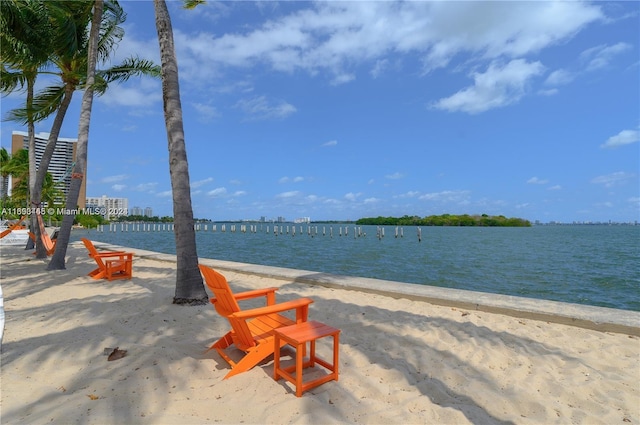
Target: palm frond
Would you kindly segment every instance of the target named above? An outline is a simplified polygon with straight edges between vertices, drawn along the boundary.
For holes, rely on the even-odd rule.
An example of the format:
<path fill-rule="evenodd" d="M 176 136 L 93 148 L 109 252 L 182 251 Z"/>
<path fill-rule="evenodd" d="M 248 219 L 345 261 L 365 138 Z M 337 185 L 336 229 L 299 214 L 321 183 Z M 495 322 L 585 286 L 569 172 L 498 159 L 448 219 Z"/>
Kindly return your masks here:
<path fill-rule="evenodd" d="M 9 94 L 19 89 L 25 88 L 27 84 L 27 79 L 25 74 L 21 72 L 13 72 L 7 69 L 3 66 L 0 70 L 0 92 L 4 95 Z"/>
<path fill-rule="evenodd" d="M 189 10 L 193 9 L 199 5 L 201 4 L 205 4 L 207 2 L 203 0 L 183 0 L 183 6 L 184 8 Z"/>
<path fill-rule="evenodd" d="M 147 60 L 136 57 L 132 57 L 124 60 L 121 64 L 105 70 L 98 71 L 97 74 L 101 76 L 108 83 L 116 81 L 123 82 L 127 81 L 130 77 L 144 75 L 154 77 L 160 77 L 161 73 L 161 67 L 157 65 L 152 61 Z"/>
<path fill-rule="evenodd" d="M 37 122 L 42 120 L 56 112 L 64 96 L 64 86 L 51 86 L 42 90 L 34 96 L 33 103 L 31 108 L 24 107 L 11 110 L 7 113 L 7 117 L 3 120 L 17 122 L 23 125 L 27 125 L 30 121 Z"/>

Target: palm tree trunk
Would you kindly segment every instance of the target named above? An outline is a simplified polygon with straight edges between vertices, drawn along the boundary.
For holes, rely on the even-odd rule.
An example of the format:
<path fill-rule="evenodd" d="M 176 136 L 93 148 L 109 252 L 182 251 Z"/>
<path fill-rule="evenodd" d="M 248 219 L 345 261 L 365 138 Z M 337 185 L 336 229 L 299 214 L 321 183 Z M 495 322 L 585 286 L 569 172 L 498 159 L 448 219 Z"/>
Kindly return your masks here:
<path fill-rule="evenodd" d="M 63 121 L 71 101 L 74 90 L 73 86 L 67 84 L 65 87 L 65 93 L 58 109 L 52 125 L 51 132 L 46 146 L 40 161 L 36 175 L 36 181 L 31 193 L 31 208 L 41 208 L 42 189 L 47 171 L 53 155 Z M 46 249 L 43 244 L 41 238 L 40 230 L 39 226 L 35 226 L 34 233 L 36 236 L 36 258 L 41 259 L 47 259 Z"/>
<path fill-rule="evenodd" d="M 90 121 L 94 94 L 94 85 L 97 57 L 97 46 L 99 39 L 99 32 L 102 19 L 104 4 L 103 0 L 95 0 L 89 43 L 86 87 L 83 96 L 79 121 L 78 140 L 76 148 L 76 161 L 72 171 L 70 186 L 66 201 L 66 206 L 61 227 L 57 239 L 55 252 L 46 270 L 60 270 L 65 269 L 65 258 L 75 215 L 80 190 L 86 169 Z"/>
<path fill-rule="evenodd" d="M 175 51 L 173 35 L 170 17 L 164 0 L 154 0 L 156 23 L 161 57 L 163 97 L 165 120 L 168 138 L 169 160 L 173 199 L 174 225 L 177 261 L 177 276 L 175 296 L 173 300 L 173 304 L 203 305 L 209 301 L 198 266 L 198 262 L 193 215 L 190 192 L 190 184 L 180 97 L 177 61 Z"/>
<path fill-rule="evenodd" d="M 34 190 L 36 179 L 36 173 L 35 134 L 35 126 L 33 119 L 29 118 L 27 126 L 28 126 L 28 144 L 29 166 L 29 178 L 27 199 L 30 199 L 30 195 Z M 27 94 L 26 105 L 29 110 L 32 108 L 34 94 L 35 76 L 33 78 L 29 78 L 27 85 Z M 30 215 L 30 230 L 34 233 L 34 229 L 38 227 L 37 219 L 34 213 Z M 34 241 L 30 238 L 28 238 L 25 250 L 30 250 L 34 248 Z"/>

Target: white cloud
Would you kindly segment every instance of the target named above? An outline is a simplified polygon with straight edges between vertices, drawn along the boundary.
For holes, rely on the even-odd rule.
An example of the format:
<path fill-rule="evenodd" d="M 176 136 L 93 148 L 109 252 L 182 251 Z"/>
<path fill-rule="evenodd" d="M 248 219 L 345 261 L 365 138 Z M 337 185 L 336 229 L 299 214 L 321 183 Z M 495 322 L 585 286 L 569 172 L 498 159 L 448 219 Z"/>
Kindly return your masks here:
<path fill-rule="evenodd" d="M 345 84 L 352 81 L 356 79 L 355 74 L 351 73 L 342 73 L 340 74 L 335 76 L 331 81 L 331 85 L 337 86 L 343 84 Z"/>
<path fill-rule="evenodd" d="M 282 184 L 285 183 L 291 182 L 296 183 L 304 181 L 304 177 L 299 176 L 292 178 L 286 176 L 279 179 L 278 182 Z"/>
<path fill-rule="evenodd" d="M 560 190 L 563 188 L 559 185 L 556 185 L 549 187 L 548 190 Z"/>
<path fill-rule="evenodd" d="M 352 69 L 364 63 L 371 64 L 371 74 L 374 78 L 387 69 L 389 56 L 393 54 L 417 54 L 422 56 L 425 71 L 446 66 L 456 54 L 467 52 L 479 59 L 514 58 L 537 52 L 572 37 L 585 26 L 603 17 L 599 6 L 580 2 L 317 2 L 286 15 L 271 19 L 258 26 L 246 26 L 247 30 L 219 35 L 200 32 L 194 35 L 178 32 L 176 36 L 183 67 L 189 68 L 185 73 L 222 72 L 229 67 L 250 67 L 260 64 L 266 65 L 277 71 L 292 73 L 297 70 L 304 70 L 315 76 L 322 70 L 327 70 L 334 85 L 355 79 Z"/>
<path fill-rule="evenodd" d="M 574 75 L 568 71 L 563 69 L 558 69 L 560 70 L 553 71 L 546 79 L 544 84 L 550 86 L 555 86 L 564 85 L 569 83 L 574 80 Z"/>
<path fill-rule="evenodd" d="M 284 192 L 277 195 L 276 194 L 276 198 L 282 199 L 286 199 L 296 197 L 300 195 L 300 192 L 298 191 L 287 191 L 289 192 Z"/>
<path fill-rule="evenodd" d="M 192 182 L 191 181 L 190 185 L 191 189 L 200 187 L 205 184 L 213 181 L 214 179 L 211 177 L 209 177 L 198 181 Z"/>
<path fill-rule="evenodd" d="M 111 186 L 111 189 L 115 191 L 116 192 L 120 192 L 124 190 L 127 186 L 122 184 L 115 184 Z"/>
<path fill-rule="evenodd" d="M 207 194 L 208 196 L 213 197 L 221 197 L 227 194 L 227 189 L 224 187 L 220 187 L 207 192 Z"/>
<path fill-rule="evenodd" d="M 240 109 L 248 115 L 250 119 L 254 120 L 271 119 L 278 119 L 285 118 L 298 110 L 292 105 L 283 101 L 278 102 L 275 104 L 271 103 L 265 96 L 259 96 L 253 98 L 240 100 L 236 103 L 235 107 Z"/>
<path fill-rule="evenodd" d="M 606 201 L 608 202 L 596 203 L 595 206 L 599 207 L 610 208 L 614 207 L 614 204 L 610 202 Z"/>
<path fill-rule="evenodd" d="M 361 193 L 353 193 L 352 192 L 345 194 L 344 197 L 347 200 L 353 202 L 357 200 L 357 198 L 361 196 Z"/>
<path fill-rule="evenodd" d="M 193 108 L 198 112 L 199 121 L 204 122 L 208 122 L 212 121 L 220 116 L 220 115 L 216 108 L 212 106 L 201 103 L 194 102 L 192 104 Z"/>
<path fill-rule="evenodd" d="M 420 200 L 432 201 L 441 202 L 467 202 L 471 192 L 464 190 L 459 190 L 457 191 L 444 191 L 424 194 L 419 197 Z"/>
<path fill-rule="evenodd" d="M 419 196 L 421 194 L 417 191 L 410 191 L 403 194 L 397 195 L 398 198 L 411 198 Z"/>
<path fill-rule="evenodd" d="M 373 68 L 370 72 L 371 76 L 375 79 L 382 75 L 389 67 L 389 60 L 387 59 L 381 59 L 377 60 Z"/>
<path fill-rule="evenodd" d="M 625 145 L 634 143 L 640 141 L 640 131 L 636 130 L 623 130 L 615 136 L 612 136 L 603 144 L 599 147 L 606 148 L 616 148 Z"/>
<path fill-rule="evenodd" d="M 533 177 L 528 180 L 527 181 L 528 184 L 547 184 L 549 181 L 545 179 L 541 179 L 537 177 Z"/>
<path fill-rule="evenodd" d="M 153 191 L 157 185 L 157 183 L 155 182 L 150 182 L 148 183 L 142 183 L 135 186 L 132 189 L 136 191 L 146 192 L 149 191 Z"/>
<path fill-rule="evenodd" d="M 631 44 L 620 42 L 612 46 L 604 45 L 600 45 L 583 51 L 580 56 L 583 61 L 587 63 L 586 68 L 587 71 L 592 71 L 606 67 L 610 64 L 614 57 L 632 48 Z"/>
<path fill-rule="evenodd" d="M 443 98 L 431 105 L 438 109 L 446 110 L 451 112 L 460 111 L 473 114 L 508 105 L 518 101 L 526 94 L 528 82 L 544 71 L 544 66 L 539 62 L 530 63 L 522 59 L 516 59 L 503 66 L 497 62 L 492 62 L 485 73 L 473 73 L 474 85 L 462 90 L 447 98 Z"/>
<path fill-rule="evenodd" d="M 126 180 L 129 176 L 125 174 L 120 174 L 118 175 L 108 176 L 101 179 L 100 182 L 103 183 L 111 183 Z"/>
<path fill-rule="evenodd" d="M 335 146 L 338 144 L 337 140 L 331 140 L 327 142 L 321 145 L 324 147 Z"/>
<path fill-rule="evenodd" d="M 155 195 L 158 197 L 170 197 L 172 196 L 172 192 L 173 191 L 170 190 L 166 191 L 159 192 Z"/>
<path fill-rule="evenodd" d="M 400 173 L 401 172 L 397 172 L 392 174 L 386 175 L 385 174 L 385 178 L 393 180 L 400 179 L 404 177 L 404 174 Z"/>
<path fill-rule="evenodd" d="M 111 84 L 104 95 L 95 97 L 97 101 L 113 107 L 133 107 L 136 114 L 144 113 L 150 109 L 141 109 L 139 108 L 157 104 L 162 101 L 162 93 L 160 87 L 160 82 L 149 77 L 136 77 L 125 83 L 115 84 Z"/>
<path fill-rule="evenodd" d="M 631 179 L 635 177 L 636 175 L 632 173 L 622 172 L 616 172 L 611 174 L 599 176 L 591 180 L 592 183 L 604 185 L 606 187 L 611 187 L 616 185 L 625 183 L 626 181 Z"/>
<path fill-rule="evenodd" d="M 554 89 L 539 90 L 538 93 L 539 95 L 546 96 L 551 96 L 556 95 L 559 91 L 559 90 L 554 88 Z"/>

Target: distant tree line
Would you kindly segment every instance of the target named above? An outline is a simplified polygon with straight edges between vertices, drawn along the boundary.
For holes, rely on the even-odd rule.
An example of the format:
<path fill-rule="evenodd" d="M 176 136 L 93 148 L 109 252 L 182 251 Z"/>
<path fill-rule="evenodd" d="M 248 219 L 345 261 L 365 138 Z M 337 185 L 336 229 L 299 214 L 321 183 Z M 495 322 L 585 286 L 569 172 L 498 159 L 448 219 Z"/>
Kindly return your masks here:
<path fill-rule="evenodd" d="M 519 218 L 508 218 L 502 215 L 496 216 L 490 216 L 486 214 L 478 215 L 459 215 L 443 214 L 424 217 L 406 215 L 402 217 L 382 217 L 362 218 L 357 220 L 355 224 L 362 225 L 382 225 L 405 226 L 473 226 L 496 227 L 530 227 L 531 223 L 527 220 Z"/>
<path fill-rule="evenodd" d="M 131 215 L 130 215 L 126 216 L 119 216 L 111 221 L 120 222 L 140 222 L 163 223 L 169 223 L 174 221 L 173 217 L 167 216 L 160 217 L 158 216 Z"/>

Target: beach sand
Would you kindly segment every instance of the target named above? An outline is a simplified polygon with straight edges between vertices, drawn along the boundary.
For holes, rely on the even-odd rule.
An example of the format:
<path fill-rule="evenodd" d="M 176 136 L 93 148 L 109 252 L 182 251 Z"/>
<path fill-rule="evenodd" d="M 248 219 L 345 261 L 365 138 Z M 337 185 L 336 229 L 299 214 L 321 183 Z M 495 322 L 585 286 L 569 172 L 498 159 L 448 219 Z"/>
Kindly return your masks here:
<path fill-rule="evenodd" d="M 219 317 L 212 306 L 187 307 L 171 305 L 175 286 L 175 263 L 137 257 L 134 262 L 134 279 L 109 282 L 92 280 L 86 274 L 96 267 L 84 248 L 74 242 L 68 250 L 67 271 L 46 272 L 46 264 L 20 248 L 1 249 L 0 272 L 6 318 L 1 358 L 1 424 L 290 424 L 320 424 L 343 423 L 366 424 L 640 424 L 640 339 L 633 335 L 601 331 L 353 291 L 324 287 L 226 270 L 222 271 L 236 292 L 277 285 L 279 301 L 311 296 L 310 318 L 340 329 L 340 380 L 326 383 L 297 398 L 291 385 L 282 380 L 274 382 L 272 358 L 245 373 L 223 380 L 230 367 L 208 346 L 230 329 L 227 321 Z M 108 362 L 104 348 L 127 349 L 126 357 Z M 318 342 L 320 354 L 329 352 L 331 344 Z M 253 300 L 243 307 L 259 306 Z"/>

